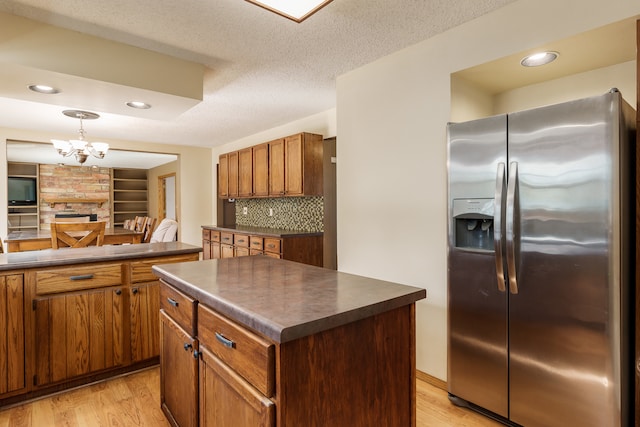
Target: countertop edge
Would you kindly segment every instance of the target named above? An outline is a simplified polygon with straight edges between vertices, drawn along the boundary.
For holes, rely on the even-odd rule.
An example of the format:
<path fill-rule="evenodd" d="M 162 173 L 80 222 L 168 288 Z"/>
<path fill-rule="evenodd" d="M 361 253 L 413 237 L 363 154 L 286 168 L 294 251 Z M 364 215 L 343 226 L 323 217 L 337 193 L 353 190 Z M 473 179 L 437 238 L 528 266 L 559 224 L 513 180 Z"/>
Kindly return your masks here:
<path fill-rule="evenodd" d="M 285 327 L 269 319 L 252 312 L 248 313 L 243 309 L 221 298 L 203 291 L 198 287 L 162 269 L 162 263 L 152 267 L 152 271 L 159 277 L 204 305 L 237 322 L 271 339 L 280 344 L 327 330 L 408 305 L 413 304 L 418 300 L 426 298 L 426 290 L 406 285 L 408 292 L 403 295 L 364 307 L 333 315 L 329 318 L 321 318 L 289 327 Z"/>
<path fill-rule="evenodd" d="M 236 226 L 226 226 L 206 225 L 202 225 L 201 228 L 212 230 L 225 231 L 237 233 L 247 234 L 251 235 L 252 234 L 264 236 L 283 238 L 304 237 L 322 236 L 324 233 L 320 231 L 318 232 L 309 232 L 297 230 L 271 229 L 264 227 Z"/>
<path fill-rule="evenodd" d="M 36 251 L 29 251 L 0 254 L 0 272 L 35 268 L 52 267 L 85 263 L 94 263 L 125 260 L 141 259 L 174 255 L 182 255 L 202 252 L 202 247 L 177 242 L 169 243 L 144 243 L 133 245 L 117 245 L 107 249 L 106 246 L 75 249 L 48 249 Z M 124 248 L 121 252 L 118 248 Z"/>

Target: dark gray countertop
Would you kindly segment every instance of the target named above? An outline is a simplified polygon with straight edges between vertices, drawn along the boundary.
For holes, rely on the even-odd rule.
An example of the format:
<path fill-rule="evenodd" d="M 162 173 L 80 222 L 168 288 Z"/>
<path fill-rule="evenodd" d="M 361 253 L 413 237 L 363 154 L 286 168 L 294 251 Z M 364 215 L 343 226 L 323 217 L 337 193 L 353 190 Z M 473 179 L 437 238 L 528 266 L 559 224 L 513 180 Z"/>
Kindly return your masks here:
<path fill-rule="evenodd" d="M 178 242 L 170 242 L 168 243 L 150 243 L 119 245 L 110 245 L 98 247 L 50 249 L 32 251 L 16 252 L 0 254 L 0 271 L 31 268 L 37 268 L 91 262 L 97 262 L 143 258 L 149 258 L 155 256 L 177 255 L 201 252 L 201 247 Z"/>
<path fill-rule="evenodd" d="M 276 228 L 233 225 L 222 226 L 212 225 L 203 225 L 202 228 L 224 231 L 235 232 L 239 232 L 279 238 L 306 236 L 319 236 L 323 235 L 323 232 L 308 232 L 300 230 L 274 229 Z"/>
<path fill-rule="evenodd" d="M 427 296 L 425 289 L 388 282 L 289 261 L 260 256 L 253 256 L 159 265 L 153 267 L 153 272 L 172 285 L 209 307 L 245 326 L 258 332 L 280 343 L 289 341 L 342 325 L 410 304 Z"/>

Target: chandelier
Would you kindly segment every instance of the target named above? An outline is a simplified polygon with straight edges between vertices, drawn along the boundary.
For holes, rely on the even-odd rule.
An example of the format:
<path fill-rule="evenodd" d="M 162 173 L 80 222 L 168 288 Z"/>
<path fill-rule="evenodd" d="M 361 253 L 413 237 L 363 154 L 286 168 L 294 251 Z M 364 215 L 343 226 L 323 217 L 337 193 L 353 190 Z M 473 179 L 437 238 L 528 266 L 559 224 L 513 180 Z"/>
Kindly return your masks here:
<path fill-rule="evenodd" d="M 75 156 L 76 160 L 82 165 L 90 155 L 100 159 L 103 159 L 109 148 L 109 144 L 102 142 L 89 142 L 85 140 L 85 132 L 82 123 L 83 120 L 92 120 L 101 117 L 97 114 L 92 112 L 77 110 L 64 110 L 63 114 L 69 117 L 80 119 L 79 138 L 72 140 L 64 140 L 52 139 L 51 141 L 58 153 L 64 157 Z"/>

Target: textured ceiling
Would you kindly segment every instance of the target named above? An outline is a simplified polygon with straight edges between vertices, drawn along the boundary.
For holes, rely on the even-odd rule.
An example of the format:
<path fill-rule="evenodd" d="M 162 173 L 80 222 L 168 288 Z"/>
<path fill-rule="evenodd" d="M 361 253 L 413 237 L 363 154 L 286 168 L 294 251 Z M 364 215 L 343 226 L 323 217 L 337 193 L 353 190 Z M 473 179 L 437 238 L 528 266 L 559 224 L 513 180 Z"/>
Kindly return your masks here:
<path fill-rule="evenodd" d="M 157 120 L 106 113 L 96 106 L 93 110 L 101 114 L 101 119 L 85 124 L 89 139 L 108 138 L 201 146 L 216 146 L 333 108 L 336 102 L 335 81 L 337 76 L 503 6 L 514 0 L 335 0 L 302 23 L 298 24 L 242 0 L 15 0 L 0 0 L 0 11 L 205 65 L 202 102 L 173 119 Z M 19 99 L 0 92 L 0 127 L 67 133 L 72 137 L 78 125 L 62 115 L 60 106 Z"/>

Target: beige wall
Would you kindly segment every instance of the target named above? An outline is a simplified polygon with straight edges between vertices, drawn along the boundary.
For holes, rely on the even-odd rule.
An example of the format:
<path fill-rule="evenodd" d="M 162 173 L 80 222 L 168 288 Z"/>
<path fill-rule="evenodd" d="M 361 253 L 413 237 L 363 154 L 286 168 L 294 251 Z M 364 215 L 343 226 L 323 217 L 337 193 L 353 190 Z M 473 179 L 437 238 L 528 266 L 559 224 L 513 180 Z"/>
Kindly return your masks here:
<path fill-rule="evenodd" d="M 159 177 L 172 174 L 176 174 L 176 212 L 179 213 L 180 199 L 180 181 L 177 172 L 179 165 L 179 161 L 176 161 L 148 170 L 148 179 L 149 199 L 148 208 L 149 216 L 159 218 L 159 204 L 158 206 L 159 188 L 158 181 Z M 180 221 L 180 217 L 178 216 L 177 220 Z"/>
<path fill-rule="evenodd" d="M 559 2 L 555 0 L 521 0 L 416 45 L 400 51 L 339 77 L 337 81 L 338 165 L 337 179 L 338 233 L 338 257 L 340 270 L 427 288 L 427 299 L 417 303 L 417 368 L 441 379 L 447 378 L 446 253 L 446 123 L 451 120 L 451 73 L 630 17 L 640 14 L 640 3 L 623 0 L 576 0 Z M 506 97 L 499 102 L 511 110 L 516 105 Z M 487 99 L 469 107 L 487 109 Z"/>
<path fill-rule="evenodd" d="M 197 246 L 201 246 L 201 224 L 211 224 L 212 212 L 212 176 L 211 149 L 208 148 L 114 140 L 105 140 L 115 149 L 177 154 L 179 157 L 177 163 L 177 199 L 178 207 L 177 214 L 180 219 L 179 232 L 180 240 Z M 7 183 L 6 146 L 7 140 L 23 140 L 39 142 L 47 142 L 52 135 L 42 133 L 6 128 L 0 128 L 0 232 L 3 239 L 7 234 L 7 197 L 6 193 Z"/>

